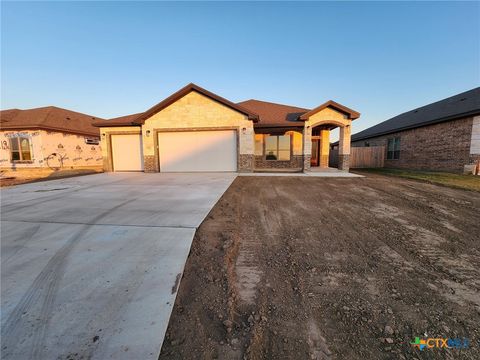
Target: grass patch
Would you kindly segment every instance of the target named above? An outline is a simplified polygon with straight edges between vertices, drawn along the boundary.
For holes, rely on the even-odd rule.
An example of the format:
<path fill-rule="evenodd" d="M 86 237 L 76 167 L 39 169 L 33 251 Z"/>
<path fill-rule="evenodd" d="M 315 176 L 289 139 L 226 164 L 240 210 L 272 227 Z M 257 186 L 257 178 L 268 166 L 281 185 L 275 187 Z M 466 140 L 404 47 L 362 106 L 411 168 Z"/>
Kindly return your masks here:
<path fill-rule="evenodd" d="M 427 182 L 434 184 L 480 192 L 480 176 L 459 174 L 443 172 L 422 171 L 401 169 L 379 168 L 371 168 L 367 169 L 359 169 L 354 172 L 364 172 L 381 175 L 394 176 Z"/>

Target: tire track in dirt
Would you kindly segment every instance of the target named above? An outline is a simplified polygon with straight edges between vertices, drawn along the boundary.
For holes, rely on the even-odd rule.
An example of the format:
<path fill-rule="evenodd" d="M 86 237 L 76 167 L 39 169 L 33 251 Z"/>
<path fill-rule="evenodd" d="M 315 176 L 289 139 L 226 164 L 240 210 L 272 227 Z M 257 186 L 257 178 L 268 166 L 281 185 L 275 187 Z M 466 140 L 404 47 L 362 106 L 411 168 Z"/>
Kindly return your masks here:
<path fill-rule="evenodd" d="M 193 248 L 198 248 L 188 260 L 175 308 L 189 305 L 190 316 L 174 310 L 169 326 L 170 339 L 182 336 L 182 344 L 163 343 L 161 359 L 182 359 L 196 349 L 194 358 L 245 359 L 384 359 L 437 358 L 438 352 L 418 353 L 409 344 L 415 336 L 466 336 L 473 342 L 479 338 L 480 309 L 475 307 L 477 283 L 472 277 L 480 278 L 480 264 L 477 256 L 478 242 L 474 234 L 480 227 L 475 211 L 480 205 L 480 198 L 478 194 L 383 177 L 354 179 L 238 177 L 212 211 L 213 218 L 208 218 L 199 229 L 202 237 L 194 240 Z M 207 257 L 228 255 L 230 268 L 244 265 L 262 272 L 255 281 L 254 301 L 244 302 L 237 293 L 225 311 L 234 323 L 229 333 L 218 316 L 202 316 L 208 303 L 222 304 L 230 295 L 222 298 L 222 288 L 237 288 L 237 271 L 216 285 L 198 280 L 198 264 L 207 262 L 204 244 L 212 241 Z M 228 227 L 228 239 L 223 243 L 214 232 L 202 231 L 233 220 L 236 226 Z M 480 356 L 478 348 L 462 353 L 465 359 L 473 360 Z M 192 292 L 205 299 L 195 303 L 189 302 Z M 223 270 L 213 265 L 209 269 L 216 269 L 212 276 L 217 277 Z M 444 352 L 445 358 L 455 358 L 455 352 Z M 187 334 L 201 334 L 199 339 L 190 338 Z M 235 204 L 230 210 L 224 206 L 226 202 Z M 433 237 L 426 247 L 425 237 Z"/>

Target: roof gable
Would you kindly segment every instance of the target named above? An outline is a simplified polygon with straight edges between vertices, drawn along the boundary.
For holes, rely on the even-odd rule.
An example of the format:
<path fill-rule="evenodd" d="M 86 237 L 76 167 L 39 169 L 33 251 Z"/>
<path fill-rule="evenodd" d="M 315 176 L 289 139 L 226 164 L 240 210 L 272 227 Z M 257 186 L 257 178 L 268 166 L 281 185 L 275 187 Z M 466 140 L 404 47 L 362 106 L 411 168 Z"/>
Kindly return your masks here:
<path fill-rule="evenodd" d="M 330 100 L 326 102 L 302 115 L 299 119 L 305 121 L 315 114 L 328 107 L 332 108 L 348 116 L 352 120 L 356 119 L 360 117 L 360 113 L 357 112 L 332 100 Z"/>
<path fill-rule="evenodd" d="M 247 116 L 249 120 L 257 122 L 259 118 L 257 114 L 243 107 L 217 95 L 192 83 L 191 83 L 186 86 L 173 94 L 154 106 L 143 113 L 142 113 L 132 122 L 142 124 L 146 121 L 145 120 L 169 106 L 189 93 L 193 91 L 197 92 L 205 96 L 210 99 L 226 106 Z"/>

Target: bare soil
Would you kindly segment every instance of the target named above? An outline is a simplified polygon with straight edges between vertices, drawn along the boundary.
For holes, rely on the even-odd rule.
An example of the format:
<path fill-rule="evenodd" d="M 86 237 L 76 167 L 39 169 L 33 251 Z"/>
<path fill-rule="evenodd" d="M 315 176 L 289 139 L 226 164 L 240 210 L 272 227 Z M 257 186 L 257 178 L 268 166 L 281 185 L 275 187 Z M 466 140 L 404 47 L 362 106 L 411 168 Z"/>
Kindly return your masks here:
<path fill-rule="evenodd" d="M 78 176 L 88 175 L 103 172 L 102 168 L 97 167 L 95 168 L 69 169 L 56 171 L 45 169 L 38 170 L 36 169 L 23 169 L 20 171 L 15 172 L 10 170 L 3 172 L 0 177 L 0 187 L 5 187 L 41 181 L 53 180 Z"/>
<path fill-rule="evenodd" d="M 480 194 L 397 178 L 371 174 L 365 178 L 238 177 L 213 209 L 196 234 L 159 359 L 474 359 L 480 359 Z M 420 351 L 410 344 L 416 338 L 467 338 L 471 344 L 468 349 L 427 349 Z"/>

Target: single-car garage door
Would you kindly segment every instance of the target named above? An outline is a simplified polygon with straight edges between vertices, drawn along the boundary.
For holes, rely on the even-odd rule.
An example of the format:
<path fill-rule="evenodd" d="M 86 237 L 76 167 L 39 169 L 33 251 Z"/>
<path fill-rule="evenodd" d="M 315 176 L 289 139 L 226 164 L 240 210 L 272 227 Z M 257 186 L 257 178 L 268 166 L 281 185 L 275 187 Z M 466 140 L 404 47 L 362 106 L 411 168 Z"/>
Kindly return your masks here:
<path fill-rule="evenodd" d="M 124 135 L 112 135 L 111 140 L 113 164 L 113 171 L 143 171 L 143 156 L 141 136 L 140 134 L 128 134 Z"/>
<path fill-rule="evenodd" d="M 237 148 L 236 131 L 232 130 L 217 130 L 215 131 L 189 131 L 167 132 L 159 132 L 158 136 L 160 172 L 194 172 L 237 171 Z"/>

